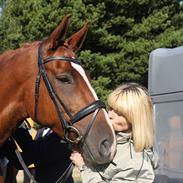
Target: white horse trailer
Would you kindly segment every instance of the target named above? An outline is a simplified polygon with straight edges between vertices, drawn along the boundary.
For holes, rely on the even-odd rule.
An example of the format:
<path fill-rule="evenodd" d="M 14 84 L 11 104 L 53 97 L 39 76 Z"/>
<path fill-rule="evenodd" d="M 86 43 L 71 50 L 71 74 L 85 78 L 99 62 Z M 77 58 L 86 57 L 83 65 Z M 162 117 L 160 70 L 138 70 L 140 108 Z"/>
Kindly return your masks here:
<path fill-rule="evenodd" d="M 156 183 L 183 183 L 183 46 L 171 49 L 161 48 L 155 50 L 150 53 L 149 62 L 148 88 L 153 100 L 155 116 L 155 132 L 156 136 L 155 143 L 155 148 L 158 153 L 159 157 L 159 166 L 156 172 Z"/>

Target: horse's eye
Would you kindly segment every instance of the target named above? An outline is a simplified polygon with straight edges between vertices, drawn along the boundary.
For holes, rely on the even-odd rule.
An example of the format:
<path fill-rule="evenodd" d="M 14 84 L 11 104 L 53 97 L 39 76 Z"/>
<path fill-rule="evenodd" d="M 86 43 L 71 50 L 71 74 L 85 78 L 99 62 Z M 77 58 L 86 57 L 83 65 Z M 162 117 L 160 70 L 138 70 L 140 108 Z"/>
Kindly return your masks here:
<path fill-rule="evenodd" d="M 59 75 L 61 76 L 57 76 L 56 78 L 63 83 L 67 84 L 71 84 L 73 81 L 71 77 L 67 75 Z"/>

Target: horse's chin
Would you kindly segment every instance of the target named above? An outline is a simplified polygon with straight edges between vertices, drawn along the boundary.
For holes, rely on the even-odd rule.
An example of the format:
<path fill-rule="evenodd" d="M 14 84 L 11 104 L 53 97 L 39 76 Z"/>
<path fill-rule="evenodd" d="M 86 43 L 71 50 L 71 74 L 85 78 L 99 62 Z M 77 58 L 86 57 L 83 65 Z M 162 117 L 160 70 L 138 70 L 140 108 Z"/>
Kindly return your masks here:
<path fill-rule="evenodd" d="M 101 165 L 109 163 L 112 161 L 115 154 L 116 153 L 112 152 L 114 153 L 108 152 L 108 155 L 105 156 L 101 155 L 98 151 L 97 152 L 95 148 L 95 150 L 91 150 L 89 146 L 87 144 L 83 144 L 82 150 L 84 159 L 85 160 L 87 164 L 95 166 L 96 165 Z"/>

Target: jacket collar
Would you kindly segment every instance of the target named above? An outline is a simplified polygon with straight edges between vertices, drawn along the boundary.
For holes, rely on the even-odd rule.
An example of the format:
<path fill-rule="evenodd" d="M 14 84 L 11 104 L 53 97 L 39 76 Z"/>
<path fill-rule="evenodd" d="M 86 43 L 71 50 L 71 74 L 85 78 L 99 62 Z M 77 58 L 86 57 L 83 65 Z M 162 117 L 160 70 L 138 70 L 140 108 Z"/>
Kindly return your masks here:
<path fill-rule="evenodd" d="M 123 143 L 131 142 L 129 141 L 131 141 L 131 137 L 132 137 L 131 133 L 128 133 L 118 132 L 116 135 L 118 145 L 120 143 L 124 144 Z"/>

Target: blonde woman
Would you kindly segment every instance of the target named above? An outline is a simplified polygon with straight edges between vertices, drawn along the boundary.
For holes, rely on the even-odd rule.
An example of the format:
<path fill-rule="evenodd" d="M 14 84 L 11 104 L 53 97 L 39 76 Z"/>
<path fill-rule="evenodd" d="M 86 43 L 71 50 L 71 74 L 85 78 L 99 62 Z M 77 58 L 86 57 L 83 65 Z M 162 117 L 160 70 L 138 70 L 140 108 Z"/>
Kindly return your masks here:
<path fill-rule="evenodd" d="M 73 152 L 70 158 L 73 162 L 81 171 L 81 176 L 83 183 L 94 183 L 111 182 L 109 183 L 118 182 L 130 182 L 149 183 L 153 182 L 155 177 L 154 170 L 157 165 L 157 157 L 152 150 L 154 137 L 153 122 L 153 113 L 151 97 L 149 95 L 146 89 L 140 85 L 135 83 L 127 83 L 118 87 L 109 95 L 108 100 L 109 109 L 108 114 L 114 129 L 116 131 L 117 147 L 117 152 L 112 162 L 110 164 L 100 167 L 102 166 L 89 167 L 86 161 L 85 163 L 81 154 L 77 152 Z"/>

